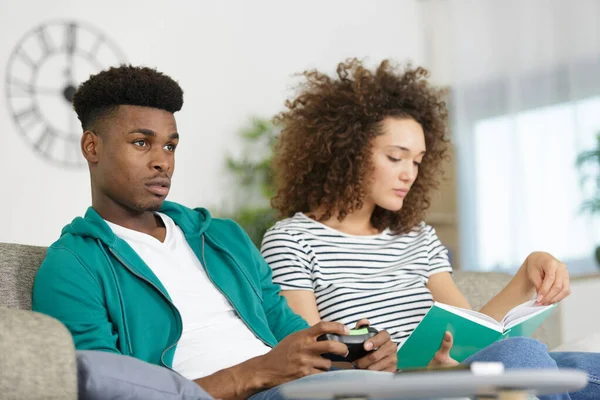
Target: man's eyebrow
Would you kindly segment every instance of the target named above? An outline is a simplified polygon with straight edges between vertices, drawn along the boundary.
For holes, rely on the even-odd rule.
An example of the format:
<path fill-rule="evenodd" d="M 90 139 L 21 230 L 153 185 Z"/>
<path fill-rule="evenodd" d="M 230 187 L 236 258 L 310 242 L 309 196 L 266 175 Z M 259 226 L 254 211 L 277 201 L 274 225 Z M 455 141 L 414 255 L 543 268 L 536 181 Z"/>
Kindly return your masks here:
<path fill-rule="evenodd" d="M 129 134 L 140 133 L 149 136 L 155 137 L 156 133 L 152 130 L 143 128 L 136 128 L 127 133 Z M 176 132 L 173 133 L 169 135 L 170 140 L 171 139 L 179 139 L 179 134 Z"/>
<path fill-rule="evenodd" d="M 153 130 L 142 128 L 137 128 L 128 132 L 128 134 L 140 133 L 145 135 L 148 136 L 156 136 L 156 134 Z"/>

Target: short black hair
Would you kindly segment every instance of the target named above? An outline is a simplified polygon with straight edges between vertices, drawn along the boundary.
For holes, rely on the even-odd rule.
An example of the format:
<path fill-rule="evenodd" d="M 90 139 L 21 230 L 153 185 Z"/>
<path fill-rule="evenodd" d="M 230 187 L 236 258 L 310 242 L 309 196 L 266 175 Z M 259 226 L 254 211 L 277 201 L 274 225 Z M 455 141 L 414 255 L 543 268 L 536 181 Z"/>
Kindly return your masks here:
<path fill-rule="evenodd" d="M 174 113 L 182 108 L 183 102 L 183 92 L 179 84 L 170 77 L 152 68 L 127 65 L 112 67 L 91 77 L 80 85 L 73 97 L 73 106 L 84 131 L 90 129 L 97 120 L 108 115 L 119 105 L 130 105 L 155 108 Z"/>

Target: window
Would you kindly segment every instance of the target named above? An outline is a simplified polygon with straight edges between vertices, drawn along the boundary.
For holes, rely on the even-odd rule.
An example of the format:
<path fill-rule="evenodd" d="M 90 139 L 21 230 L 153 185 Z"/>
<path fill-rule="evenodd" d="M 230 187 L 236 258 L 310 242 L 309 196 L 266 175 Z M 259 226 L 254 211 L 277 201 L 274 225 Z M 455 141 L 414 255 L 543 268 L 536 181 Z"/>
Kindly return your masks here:
<path fill-rule="evenodd" d="M 593 191 L 594 181 L 582 182 L 583 175 L 598 173 L 597 168 L 590 166 L 583 170 L 578 169 L 575 164 L 576 158 L 582 151 L 594 148 L 597 134 L 600 130 L 600 96 L 588 99 L 530 110 L 506 116 L 497 116 L 476 121 L 473 127 L 474 172 L 475 226 L 478 234 L 465 239 L 477 241 L 474 245 L 478 268 L 483 270 L 502 269 L 511 270 L 517 268 L 531 251 L 538 250 L 548 251 L 566 263 L 571 270 L 593 268 L 593 249 L 600 244 L 600 218 L 581 212 L 581 204 Z"/>

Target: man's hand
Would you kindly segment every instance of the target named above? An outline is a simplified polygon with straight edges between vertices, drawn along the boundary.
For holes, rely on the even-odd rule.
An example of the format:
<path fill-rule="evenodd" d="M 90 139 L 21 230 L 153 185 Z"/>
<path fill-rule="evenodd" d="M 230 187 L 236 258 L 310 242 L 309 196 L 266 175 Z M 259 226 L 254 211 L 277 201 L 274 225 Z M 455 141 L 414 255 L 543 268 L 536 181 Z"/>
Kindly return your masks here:
<path fill-rule="evenodd" d="M 348 353 L 348 349 L 345 344 L 334 341 L 317 341 L 318 336 L 328 333 L 344 335 L 349 333 L 349 329 L 342 324 L 333 322 L 320 322 L 310 328 L 289 335 L 270 351 L 264 355 L 253 358 L 241 364 L 219 371 L 212 375 L 194 381 L 215 398 L 227 400 L 232 399 L 246 399 L 256 393 L 305 376 L 329 370 L 331 366 L 331 361 L 321 357 L 321 354 L 332 353 L 345 357 Z"/>
<path fill-rule="evenodd" d="M 391 341 L 390 334 L 386 331 L 380 331 L 377 335 L 366 341 L 363 345 L 365 350 L 370 351 L 374 349 L 376 350 L 354 362 L 355 367 L 362 369 L 366 369 L 370 370 L 395 372 L 397 368 L 397 345 Z M 357 322 L 356 327 L 357 329 L 361 327 L 369 326 L 369 321 L 364 319 Z"/>
<path fill-rule="evenodd" d="M 527 278 L 536 291 L 538 295 L 536 300 L 538 305 L 547 305 L 556 303 L 568 296 L 571 292 L 570 288 L 569 275 L 565 264 L 561 262 L 551 255 L 543 252 L 534 252 L 529 255 L 522 266 L 526 272 Z"/>
<path fill-rule="evenodd" d="M 449 367 L 458 365 L 459 363 L 450 356 L 450 351 L 453 345 L 453 337 L 450 332 L 446 331 L 443 338 L 442 343 L 439 349 L 435 354 L 433 358 L 429 363 L 428 367 Z"/>
<path fill-rule="evenodd" d="M 344 335 L 349 333 L 349 329 L 341 323 L 321 321 L 312 327 L 288 336 L 268 353 L 258 358 L 260 361 L 255 372 L 260 378 L 260 384 L 267 388 L 273 387 L 305 376 L 327 371 L 331 368 L 331 361 L 324 358 L 320 354 L 330 353 L 345 356 L 349 353 L 346 344 L 334 341 L 317 341 L 318 336 L 328 333 Z"/>

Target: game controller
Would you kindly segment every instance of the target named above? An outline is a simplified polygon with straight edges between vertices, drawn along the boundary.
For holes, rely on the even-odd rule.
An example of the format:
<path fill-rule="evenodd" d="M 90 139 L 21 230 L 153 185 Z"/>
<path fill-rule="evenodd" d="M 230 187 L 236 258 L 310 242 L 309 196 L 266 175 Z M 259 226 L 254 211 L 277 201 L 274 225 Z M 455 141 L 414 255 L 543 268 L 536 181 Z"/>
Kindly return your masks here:
<path fill-rule="evenodd" d="M 322 354 L 323 357 L 332 361 L 341 362 L 353 362 L 367 355 L 371 351 L 366 351 L 363 346 L 364 342 L 373 337 L 378 333 L 378 330 L 372 327 L 365 327 L 363 328 L 350 330 L 349 335 L 327 334 L 322 335 L 316 340 L 321 341 L 331 340 L 343 343 L 348 347 L 349 352 L 347 356 L 345 357 L 330 353 Z"/>

